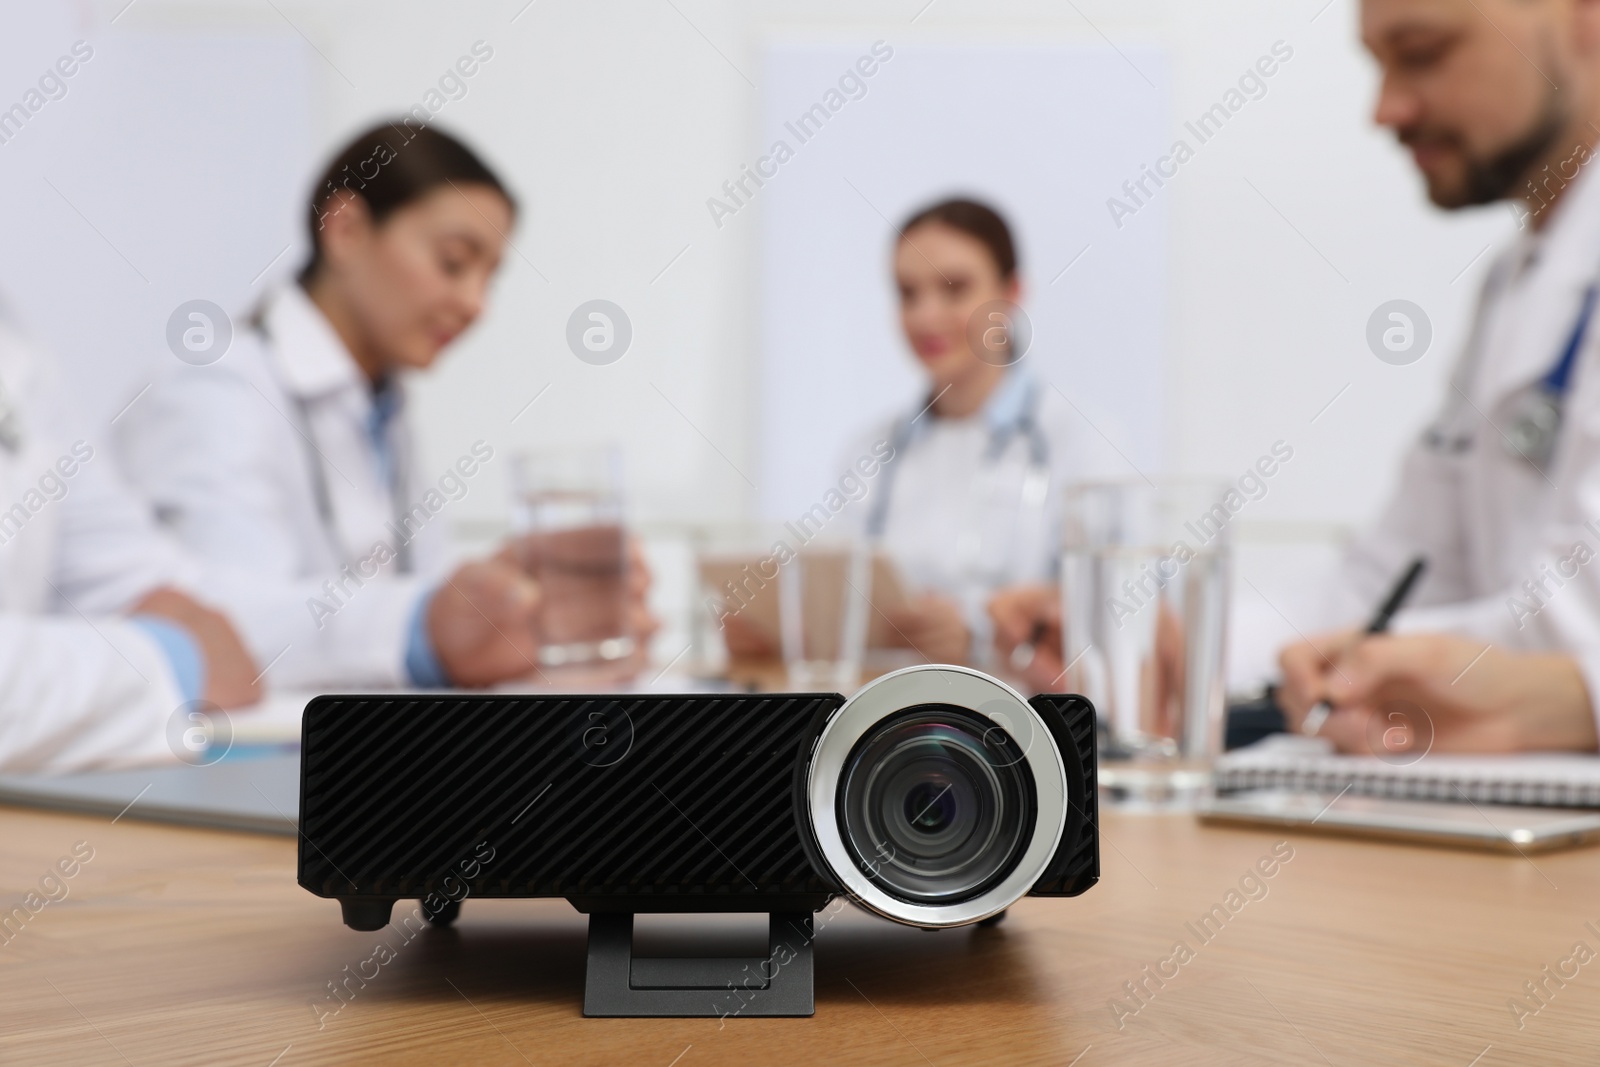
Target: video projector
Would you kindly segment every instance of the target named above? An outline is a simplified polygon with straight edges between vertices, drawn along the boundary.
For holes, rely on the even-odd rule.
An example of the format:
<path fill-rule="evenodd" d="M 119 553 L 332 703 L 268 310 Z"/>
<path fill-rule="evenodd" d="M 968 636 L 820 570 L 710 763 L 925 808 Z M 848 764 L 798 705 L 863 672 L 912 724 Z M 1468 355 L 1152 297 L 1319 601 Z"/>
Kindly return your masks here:
<path fill-rule="evenodd" d="M 1043 695 L 1026 700 L 1008 685 L 972 669 L 931 664 L 907 668 L 874 680 L 848 698 L 831 693 L 650 695 L 421 695 L 321 696 L 308 703 L 303 717 L 298 882 L 313 894 L 339 900 L 346 925 L 365 932 L 384 928 L 398 899 L 421 899 L 420 916 L 439 926 L 455 920 L 463 899 L 563 897 L 590 919 L 585 1015 L 729 1015 L 811 1015 L 812 916 L 840 893 L 887 919 L 928 929 L 996 921 L 1022 896 L 1075 896 L 1099 877 L 1094 708 L 1081 696 Z M 764 959 L 650 959 L 631 956 L 634 913 L 768 912 L 770 955 Z"/>

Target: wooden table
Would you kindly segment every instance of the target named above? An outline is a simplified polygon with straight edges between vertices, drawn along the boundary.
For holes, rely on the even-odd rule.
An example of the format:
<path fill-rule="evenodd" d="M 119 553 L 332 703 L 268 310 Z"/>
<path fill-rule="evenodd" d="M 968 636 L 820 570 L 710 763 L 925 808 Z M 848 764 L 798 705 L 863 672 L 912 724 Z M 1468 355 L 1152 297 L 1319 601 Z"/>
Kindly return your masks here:
<path fill-rule="evenodd" d="M 1600 1058 L 1600 958 L 1559 986 L 1548 979 L 1549 1004 L 1518 1022 L 1507 1003 L 1583 943 L 1600 953 L 1600 850 L 1581 850 L 1527 859 L 1294 835 L 1292 858 L 1264 880 L 1244 878 L 1282 837 L 1254 831 L 1202 828 L 1187 816 L 1108 813 L 1102 884 L 1076 901 L 1024 900 L 997 929 L 923 933 L 845 909 L 818 933 L 816 1016 L 810 1019 L 586 1020 L 580 1014 L 586 922 L 562 901 L 468 902 L 457 928 L 417 935 L 335 1014 L 318 1015 L 328 982 L 369 958 L 379 936 L 346 930 L 335 905 L 296 886 L 292 840 L 0 809 L 0 901 L 10 908 L 82 840 L 94 855 L 0 950 L 0 1064 L 513 1064 L 579 1063 L 690 1067 L 706 1063 L 1037 1064 L 1522 1064 L 1593 1063 Z M 1194 927 L 1216 904 L 1229 917 L 1204 941 Z M 1145 1000 L 1130 1000 L 1123 983 L 1144 981 Z"/>

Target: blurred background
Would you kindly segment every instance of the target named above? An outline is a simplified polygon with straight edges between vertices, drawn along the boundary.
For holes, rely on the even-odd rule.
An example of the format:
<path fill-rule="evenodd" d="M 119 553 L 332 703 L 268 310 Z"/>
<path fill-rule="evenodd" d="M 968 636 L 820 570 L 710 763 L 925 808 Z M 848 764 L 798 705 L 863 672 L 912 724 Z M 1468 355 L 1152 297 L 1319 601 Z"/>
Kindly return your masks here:
<path fill-rule="evenodd" d="M 75 41 L 93 50 L 58 98 L 0 129 L 0 295 L 12 317 L 54 354 L 92 417 L 112 421 L 170 363 L 165 322 L 180 303 L 210 299 L 240 319 L 303 263 L 309 186 L 327 154 L 362 126 L 415 109 L 472 144 L 514 186 L 524 209 L 487 315 L 417 389 L 423 467 L 442 470 L 479 438 L 503 455 L 554 444 L 619 441 L 626 461 L 629 509 L 657 567 L 658 661 L 682 649 L 694 604 L 691 541 L 705 525 L 797 516 L 836 478 L 865 420 L 906 409 L 919 381 L 898 330 L 888 264 L 894 223 L 925 201 L 959 191 L 994 201 L 1019 233 L 1035 370 L 1073 399 L 1137 472 L 1238 476 L 1281 440 L 1294 456 L 1237 519 L 1236 603 L 1264 598 L 1292 617 L 1295 590 L 1385 498 L 1398 454 L 1436 406 L 1491 245 L 1516 225 L 1504 205 L 1446 217 L 1429 206 L 1403 152 L 1368 120 L 1376 83 L 1347 0 L 1078 0 L 1066 4 L 1004 0 L 501 0 L 451 3 L 272 0 L 5 0 L 8 35 L 0 41 L 0 109 L 11 107 Z M 1369 315 L 1391 299 L 1415 301 L 1433 323 L 1432 347 L 1409 366 L 1380 363 L 1364 340 Z M 633 327 L 623 358 L 599 367 L 576 359 L 565 341 L 569 315 L 594 298 L 618 304 Z M 508 464 L 448 512 L 468 544 L 489 544 L 509 523 Z M 883 61 L 804 143 L 785 131 L 866 54 Z M 1194 151 L 1152 195 L 1125 192 L 1181 138 Z M 795 151 L 763 185 L 727 192 L 781 138 Z M 1220 101 L 1230 114 L 1202 140 L 1189 127 Z M 1262 56 L 1276 56 L 1276 73 L 1239 90 Z M 476 57 L 470 78 L 454 73 L 461 56 Z"/>

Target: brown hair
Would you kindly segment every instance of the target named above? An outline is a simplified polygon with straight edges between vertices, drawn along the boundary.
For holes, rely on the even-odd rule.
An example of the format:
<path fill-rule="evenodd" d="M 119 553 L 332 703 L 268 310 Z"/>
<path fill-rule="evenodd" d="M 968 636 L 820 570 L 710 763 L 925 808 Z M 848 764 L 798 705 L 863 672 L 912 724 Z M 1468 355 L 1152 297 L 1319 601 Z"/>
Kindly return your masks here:
<path fill-rule="evenodd" d="M 322 263 L 319 237 L 330 200 L 345 190 L 363 199 L 375 225 L 382 222 L 395 211 L 447 183 L 485 185 L 500 193 L 515 212 L 516 200 L 494 172 L 464 143 L 444 132 L 405 119 L 379 124 L 352 138 L 331 161 L 314 187 L 307 218 L 312 254 L 298 276 L 302 284 L 311 278 Z"/>
<path fill-rule="evenodd" d="M 950 198 L 923 208 L 909 217 L 899 229 L 902 237 L 918 226 L 928 223 L 939 223 L 955 229 L 976 239 L 986 247 L 994 261 L 1002 280 L 1010 280 L 1018 269 L 1018 257 L 1010 228 L 1002 216 L 990 206 L 979 201 L 962 198 Z"/>

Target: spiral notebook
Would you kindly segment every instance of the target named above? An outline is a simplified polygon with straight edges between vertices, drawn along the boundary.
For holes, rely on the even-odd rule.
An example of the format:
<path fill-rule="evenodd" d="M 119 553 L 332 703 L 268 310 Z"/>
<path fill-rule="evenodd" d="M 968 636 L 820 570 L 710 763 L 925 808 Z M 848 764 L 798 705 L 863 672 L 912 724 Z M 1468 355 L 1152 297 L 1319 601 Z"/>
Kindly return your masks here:
<path fill-rule="evenodd" d="M 1428 754 L 1408 765 L 1399 765 L 1373 757 L 1335 754 L 1324 739 L 1279 734 L 1221 756 L 1214 766 L 1214 782 L 1217 792 L 1268 789 L 1337 793 L 1346 790 L 1354 794 L 1407 799 L 1584 808 L 1600 807 L 1600 756 L 1552 753 L 1487 756 Z"/>

